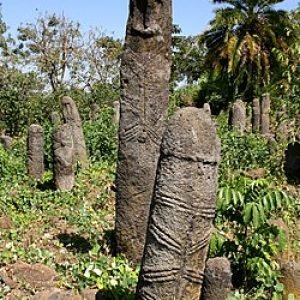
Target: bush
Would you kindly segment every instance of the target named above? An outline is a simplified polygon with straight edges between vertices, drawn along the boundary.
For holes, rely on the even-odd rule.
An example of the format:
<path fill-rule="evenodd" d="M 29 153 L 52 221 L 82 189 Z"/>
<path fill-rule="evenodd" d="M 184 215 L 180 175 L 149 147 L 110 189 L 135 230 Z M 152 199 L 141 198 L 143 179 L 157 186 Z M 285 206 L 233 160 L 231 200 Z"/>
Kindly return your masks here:
<path fill-rule="evenodd" d="M 94 121 L 86 121 L 83 126 L 84 128 L 84 132 L 87 148 L 89 152 L 90 158 L 92 162 L 106 160 L 112 162 L 116 162 L 117 148 L 117 129 L 113 119 L 114 113 L 113 109 L 109 107 L 103 107 L 99 113 L 98 119 Z"/>

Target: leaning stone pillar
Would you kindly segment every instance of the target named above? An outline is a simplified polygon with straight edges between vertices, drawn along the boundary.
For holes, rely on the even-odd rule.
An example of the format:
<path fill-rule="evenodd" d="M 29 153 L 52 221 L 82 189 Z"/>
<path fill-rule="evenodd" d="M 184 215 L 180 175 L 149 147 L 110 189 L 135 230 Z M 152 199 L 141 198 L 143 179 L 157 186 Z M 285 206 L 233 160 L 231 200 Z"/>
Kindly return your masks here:
<path fill-rule="evenodd" d="M 72 130 L 72 134 L 74 146 L 74 158 L 75 162 L 80 162 L 84 167 L 87 163 L 87 154 L 85 140 L 82 125 L 81 119 L 76 105 L 72 98 L 68 97 L 63 97 L 62 100 L 63 114 L 64 120 L 66 124 L 70 125 L 70 126 Z"/>
<path fill-rule="evenodd" d="M 233 104 L 231 113 L 230 124 L 233 128 L 234 129 L 242 133 L 245 131 L 246 125 L 246 109 L 245 104 L 241 99 L 237 99 Z"/>
<path fill-rule="evenodd" d="M 259 98 L 254 98 L 252 102 L 252 131 L 255 132 L 259 132 L 260 128 L 260 117 L 261 119 L 260 113 L 261 115 L 260 108 L 260 102 Z"/>
<path fill-rule="evenodd" d="M 53 139 L 54 161 L 54 180 L 56 188 L 61 191 L 68 191 L 72 190 L 75 181 L 74 168 L 74 148 L 72 134 L 72 130 L 71 125 L 65 124 L 56 128 L 54 132 Z"/>
<path fill-rule="evenodd" d="M 230 263 L 228 259 L 224 257 L 218 257 L 210 259 L 206 262 L 205 273 L 202 293 L 201 300 L 226 300 L 232 288 L 232 275 Z"/>
<path fill-rule="evenodd" d="M 151 201 L 154 185 L 162 135 L 164 129 L 167 113 L 171 59 L 171 33 L 172 29 L 171 8 L 171 0 L 131 0 L 127 26 L 124 52 L 121 65 L 121 89 L 119 135 L 119 144 L 116 185 L 116 237 L 117 251 L 125 254 L 128 259 L 135 263 L 139 263 L 142 256 Z"/>
<path fill-rule="evenodd" d="M 210 117 L 203 109 L 191 108 L 185 108 L 176 112 L 169 124 L 163 138 L 151 214 L 148 227 L 147 237 L 137 291 L 137 299 L 162 299 L 167 300 L 180 299 L 199 300 L 204 274 L 205 264 L 215 211 L 218 163 L 220 159 L 220 146 L 214 124 Z"/>
<path fill-rule="evenodd" d="M 28 172 L 29 176 L 33 177 L 39 180 L 42 178 L 44 171 L 44 144 L 43 129 L 40 125 L 36 124 L 32 124 L 29 128 L 28 133 L 27 149 L 28 153 Z"/>
<path fill-rule="evenodd" d="M 269 117 L 270 111 L 270 96 L 269 94 L 265 94 L 262 98 L 261 105 L 261 134 L 266 135 L 268 135 L 270 132 L 270 115 Z"/>

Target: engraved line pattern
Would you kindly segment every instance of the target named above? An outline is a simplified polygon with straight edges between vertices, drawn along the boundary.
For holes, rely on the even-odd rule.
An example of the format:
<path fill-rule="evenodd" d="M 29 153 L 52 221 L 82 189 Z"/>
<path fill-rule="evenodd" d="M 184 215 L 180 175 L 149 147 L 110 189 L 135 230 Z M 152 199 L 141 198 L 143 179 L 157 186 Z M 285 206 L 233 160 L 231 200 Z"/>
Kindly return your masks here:
<path fill-rule="evenodd" d="M 181 254 L 181 247 L 179 243 L 172 237 L 169 235 L 165 233 L 165 231 L 158 226 L 157 225 L 154 219 L 155 218 L 152 218 L 153 220 L 152 224 L 151 224 L 149 229 L 151 233 L 157 241 L 158 242 L 178 254 Z"/>
<path fill-rule="evenodd" d="M 135 123 L 133 124 L 127 129 L 125 129 L 125 131 L 123 135 L 124 140 L 128 142 L 128 141 L 132 141 L 133 140 L 139 135 L 140 131 L 140 125 L 139 123 Z"/>
<path fill-rule="evenodd" d="M 191 210 L 191 209 L 190 205 L 186 204 L 184 200 L 172 195 L 166 193 L 158 192 L 156 196 L 156 202 L 161 204 L 164 205 L 175 208 L 182 211 L 190 212 Z"/>
<path fill-rule="evenodd" d="M 178 267 L 170 267 L 170 269 L 158 270 L 153 269 L 149 268 L 145 268 L 143 271 L 143 277 L 145 281 L 152 282 L 163 282 L 174 281 L 177 274 L 178 275 L 180 271 L 180 268 Z"/>
<path fill-rule="evenodd" d="M 148 291 L 144 289 L 143 288 L 142 295 L 142 299 L 145 300 L 161 300 L 155 296 L 157 295 L 154 295 Z"/>
<path fill-rule="evenodd" d="M 187 280 L 192 283 L 199 284 L 201 285 L 203 281 L 204 275 L 203 273 L 194 271 L 195 270 L 188 269 L 186 270 L 185 271 L 185 275 L 184 273 L 183 278 Z"/>
<path fill-rule="evenodd" d="M 185 203 L 184 199 L 181 199 L 172 195 L 166 193 L 158 192 L 156 196 L 156 203 L 157 203 L 174 208 L 175 208 L 179 211 L 181 211 L 189 213 L 195 213 L 196 210 L 198 212 L 194 215 L 206 218 L 214 218 L 215 216 L 215 207 L 202 207 L 200 206 L 196 207 L 192 207 L 189 205 Z"/>
<path fill-rule="evenodd" d="M 203 238 L 197 243 L 191 247 L 188 251 L 188 255 L 194 254 L 195 253 L 199 251 L 205 247 L 208 243 L 210 239 L 211 231 L 210 229 Z"/>
<path fill-rule="evenodd" d="M 210 219 L 215 217 L 215 208 L 199 208 L 200 212 L 195 215 L 198 216 L 205 218 Z"/>

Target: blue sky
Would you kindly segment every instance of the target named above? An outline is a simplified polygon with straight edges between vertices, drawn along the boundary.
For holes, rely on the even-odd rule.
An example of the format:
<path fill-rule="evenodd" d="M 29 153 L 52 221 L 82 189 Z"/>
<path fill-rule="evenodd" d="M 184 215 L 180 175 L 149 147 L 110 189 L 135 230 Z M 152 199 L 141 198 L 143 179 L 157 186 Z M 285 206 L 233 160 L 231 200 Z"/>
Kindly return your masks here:
<path fill-rule="evenodd" d="M 0 0 L 2 3 L 2 12 L 4 19 L 9 26 L 13 34 L 20 23 L 33 22 L 38 15 L 38 12 L 44 13 L 46 11 L 50 13 L 59 13 L 64 12 L 65 16 L 75 21 L 79 21 L 84 30 L 97 26 L 109 33 L 114 32 L 116 37 L 123 37 L 124 35 L 128 11 L 128 6 L 129 0 L 36 0 Z M 213 16 L 213 9 L 217 6 L 212 4 L 209 0 L 173 0 L 174 23 L 180 25 L 184 34 L 189 35 L 197 34 L 205 29 L 209 21 Z M 280 6 L 286 9 L 295 9 L 299 0 L 285 0 Z"/>

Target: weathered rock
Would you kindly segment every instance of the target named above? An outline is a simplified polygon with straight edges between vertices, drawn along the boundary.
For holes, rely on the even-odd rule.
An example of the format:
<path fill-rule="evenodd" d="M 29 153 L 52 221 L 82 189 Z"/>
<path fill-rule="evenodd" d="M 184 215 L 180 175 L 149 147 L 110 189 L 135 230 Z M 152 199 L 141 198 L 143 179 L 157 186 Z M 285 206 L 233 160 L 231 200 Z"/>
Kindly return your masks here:
<path fill-rule="evenodd" d="M 285 287 L 284 300 L 288 300 L 288 295 L 290 294 L 294 294 L 294 298 L 295 300 L 300 299 L 300 263 L 298 262 L 292 261 L 282 266 L 282 274 L 283 276 L 281 280 Z"/>
<path fill-rule="evenodd" d="M 1 270 L 1 277 L 4 282 L 12 288 L 16 288 L 25 284 L 31 288 L 35 289 L 40 288 L 45 288 L 54 287 L 57 281 L 58 277 L 57 273 L 53 270 L 46 266 L 41 264 L 35 264 L 31 265 L 24 263 L 18 262 L 14 264 L 9 266 L 8 266 Z"/>
<path fill-rule="evenodd" d="M 266 170 L 263 168 L 255 168 L 257 169 L 252 169 L 245 171 L 242 172 L 242 176 L 243 174 L 244 176 L 252 179 L 255 180 L 264 178 L 266 175 Z"/>
<path fill-rule="evenodd" d="M 46 290 L 38 293 L 30 299 L 35 300 L 83 300 L 81 296 L 70 291 L 61 290 L 61 289 L 54 288 L 52 289 Z"/>
<path fill-rule="evenodd" d="M 82 166 L 86 166 L 87 164 L 87 154 L 85 140 L 83 132 L 81 119 L 76 105 L 72 98 L 68 97 L 63 97 L 62 100 L 63 114 L 64 120 L 66 124 L 70 125 L 71 129 L 72 129 L 72 133 L 74 148 L 74 158 L 75 162 L 80 162 Z"/>
<path fill-rule="evenodd" d="M 201 300 L 226 300 L 232 288 L 232 275 L 230 263 L 228 259 L 224 257 L 216 257 L 218 258 L 209 259 L 206 264 L 205 271 L 202 296 L 201 295 Z"/>
<path fill-rule="evenodd" d="M 120 111 L 119 146 L 116 185 L 117 189 L 116 200 L 116 237 L 117 251 L 125 254 L 129 260 L 139 263 L 142 256 L 151 201 L 154 185 L 162 135 L 164 130 L 167 113 L 171 59 L 171 45 L 172 17 L 171 0 L 131 0 L 130 5 L 130 11 L 127 28 L 124 52 L 121 65 L 121 90 Z"/>
<path fill-rule="evenodd" d="M 217 184 L 217 172 L 220 155 L 220 147 L 215 128 L 210 116 L 202 109 L 186 108 L 175 113 L 168 126 L 163 138 L 153 201 L 146 242 L 137 292 L 137 299 L 162 299 L 167 300 L 180 299 L 199 300 L 200 296 L 209 241 L 212 229 L 212 224 L 215 214 L 215 204 Z"/>
<path fill-rule="evenodd" d="M 266 135 L 270 133 L 270 115 L 269 117 L 270 111 L 270 104 L 271 106 L 270 95 L 268 94 L 264 94 L 266 95 L 263 95 L 261 103 L 261 134 Z"/>
<path fill-rule="evenodd" d="M 252 102 L 252 131 L 255 132 L 259 132 L 260 128 L 260 120 L 261 116 L 260 106 L 260 102 L 259 98 L 254 98 Z"/>
<path fill-rule="evenodd" d="M 277 113 L 277 124 L 276 135 L 276 140 L 281 141 L 287 140 L 289 131 L 288 123 L 285 112 L 283 111 L 281 111 Z"/>
<path fill-rule="evenodd" d="M 40 125 L 34 124 L 29 127 L 28 134 L 28 140 L 27 144 L 28 150 L 27 148 L 28 154 L 28 174 L 33 177 L 39 180 L 42 178 L 44 171 L 44 146 L 43 133 L 43 129 Z"/>
<path fill-rule="evenodd" d="M 1 135 L 0 138 L 0 143 L 4 146 L 2 147 L 6 150 L 10 150 L 12 145 L 13 138 L 9 136 L 5 135 Z"/>
<path fill-rule="evenodd" d="M 242 133 L 245 131 L 246 125 L 246 109 L 245 104 L 240 98 L 233 103 L 230 119 L 230 124 L 233 128 L 234 129 Z"/>
<path fill-rule="evenodd" d="M 204 103 L 203 107 L 204 111 L 210 115 L 211 115 L 211 109 L 209 103 Z"/>
<path fill-rule="evenodd" d="M 99 296 L 97 299 L 98 290 L 96 289 L 85 289 L 81 294 L 83 298 L 83 300 L 92 300 L 101 299 Z"/>
<path fill-rule="evenodd" d="M 92 103 L 91 106 L 90 119 L 93 121 L 97 120 L 100 107 L 99 106 L 97 103 Z"/>
<path fill-rule="evenodd" d="M 51 122 L 54 126 L 57 126 L 61 124 L 61 117 L 59 113 L 60 112 L 55 111 L 53 112 L 52 112 L 50 116 Z"/>
<path fill-rule="evenodd" d="M 54 161 L 54 179 L 56 188 L 62 191 L 69 191 L 73 188 L 75 180 L 74 169 L 74 148 L 72 134 L 72 129 L 70 125 L 64 124 L 57 128 L 54 132 L 53 139 Z"/>

